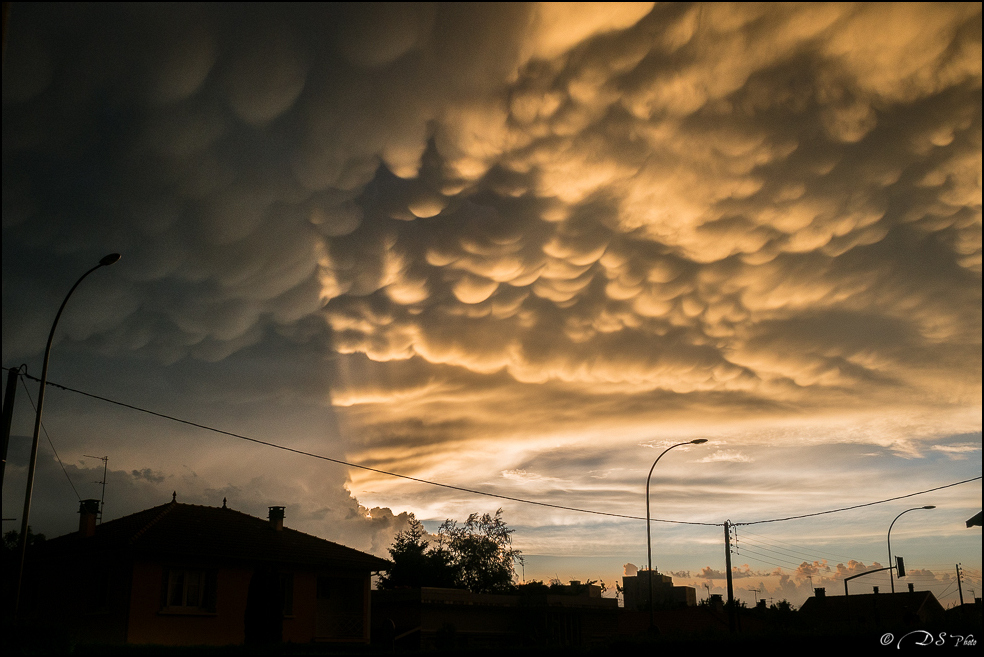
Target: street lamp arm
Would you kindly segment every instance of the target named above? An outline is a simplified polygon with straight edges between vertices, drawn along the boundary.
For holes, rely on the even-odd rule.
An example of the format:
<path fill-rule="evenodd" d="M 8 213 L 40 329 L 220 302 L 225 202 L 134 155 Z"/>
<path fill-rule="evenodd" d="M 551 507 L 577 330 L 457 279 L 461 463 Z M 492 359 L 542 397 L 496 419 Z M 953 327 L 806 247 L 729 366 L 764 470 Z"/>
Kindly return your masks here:
<path fill-rule="evenodd" d="M 695 440 L 683 442 L 672 445 L 664 450 L 653 463 L 647 476 L 646 489 L 647 523 L 647 533 L 650 522 L 650 493 L 651 477 L 654 470 L 659 461 L 666 453 L 675 448 L 680 446 L 694 444 L 694 445 L 706 443 L 708 439 L 697 439 Z M 651 562 L 651 554 L 650 552 L 649 565 L 650 570 L 652 569 Z"/>
<path fill-rule="evenodd" d="M 87 271 L 77 280 L 63 300 L 57 312 L 49 333 L 44 353 L 36 411 L 36 415 L 31 450 L 19 541 L 20 563 L 18 572 L 17 589 L 17 597 L 15 601 L 15 614 L 19 610 L 27 543 L 27 536 L 37 459 L 43 407 L 50 354 L 55 331 L 63 311 L 72 295 L 85 278 L 101 267 L 112 265 L 120 259 L 120 254 L 112 253 L 103 257 L 98 264 Z"/>
<path fill-rule="evenodd" d="M 664 450 L 657 458 L 654 462 L 647 476 L 646 489 L 646 518 L 647 540 L 647 559 L 649 586 L 650 628 L 655 628 L 654 616 L 653 597 L 653 573 L 652 558 L 651 535 L 650 494 L 651 476 L 659 460 L 668 452 L 677 447 L 691 444 L 696 445 L 706 443 L 708 439 L 697 439 L 689 441 L 683 442 L 672 445 Z"/>
<path fill-rule="evenodd" d="M 55 331 L 63 311 L 75 290 L 88 275 L 105 265 L 101 262 L 86 272 L 77 280 L 63 300 L 57 312 L 50 331 L 46 345 L 42 370 L 42 378 L 45 378 L 52 344 Z"/>
<path fill-rule="evenodd" d="M 647 476 L 646 489 L 647 526 L 650 524 L 650 495 L 651 477 L 654 470 L 659 461 L 666 453 L 675 448 L 683 445 L 692 444 L 689 440 L 688 442 L 679 443 L 672 445 L 664 450 L 656 459 L 650 469 Z M 650 554 L 649 565 L 649 569 L 652 570 L 651 560 L 651 556 Z"/>
<path fill-rule="evenodd" d="M 889 561 L 889 571 L 891 588 L 891 592 L 895 594 L 894 583 L 894 576 L 892 568 L 891 531 L 896 521 L 904 514 L 914 510 L 928 510 L 937 508 L 933 505 L 925 505 L 927 506 L 909 508 L 897 515 L 890 525 L 887 535 L 887 542 Z"/>

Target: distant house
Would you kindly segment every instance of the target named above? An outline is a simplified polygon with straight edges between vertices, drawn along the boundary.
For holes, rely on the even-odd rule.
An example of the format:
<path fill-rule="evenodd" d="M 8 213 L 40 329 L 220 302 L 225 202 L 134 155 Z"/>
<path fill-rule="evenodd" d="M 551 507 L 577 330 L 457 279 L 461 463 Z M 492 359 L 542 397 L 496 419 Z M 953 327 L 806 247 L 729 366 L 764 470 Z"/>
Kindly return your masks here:
<path fill-rule="evenodd" d="M 40 622 L 56 622 L 81 641 L 141 644 L 188 645 L 220 645 L 250 642 L 368 642 L 370 627 L 370 580 L 372 572 L 389 568 L 388 561 L 284 526 L 284 507 L 271 507 L 268 521 L 229 509 L 172 502 L 96 526 L 97 502 L 89 500 L 82 502 L 79 532 L 46 541 L 30 554 L 27 585 L 27 612 Z"/>
<path fill-rule="evenodd" d="M 841 596 L 827 596 L 824 589 L 816 588 L 814 596 L 806 600 L 799 612 L 802 618 L 809 624 L 819 629 L 851 630 L 881 629 L 886 627 L 909 626 L 916 628 L 927 628 L 943 622 L 946 611 L 930 591 L 914 591 L 895 593 L 854 594 Z"/>

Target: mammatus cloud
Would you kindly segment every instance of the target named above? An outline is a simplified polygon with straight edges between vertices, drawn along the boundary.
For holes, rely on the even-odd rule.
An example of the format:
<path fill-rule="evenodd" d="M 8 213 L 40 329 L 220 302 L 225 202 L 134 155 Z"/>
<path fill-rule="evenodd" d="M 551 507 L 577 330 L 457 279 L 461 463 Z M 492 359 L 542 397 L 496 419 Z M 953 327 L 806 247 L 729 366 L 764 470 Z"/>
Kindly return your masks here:
<path fill-rule="evenodd" d="M 75 64 L 107 71 L 67 90 L 52 35 L 37 40 L 52 70 L 14 69 L 6 90 L 11 155 L 97 129 L 91 114 L 73 110 L 63 134 L 31 132 L 27 118 L 40 106 L 50 113 L 149 73 L 147 80 L 117 102 L 139 119 L 85 196 L 114 193 L 113 229 L 136 249 L 138 290 L 116 292 L 116 344 L 161 358 L 222 359 L 319 311 L 324 301 L 337 352 L 361 369 L 360 355 L 432 382 L 446 381 L 456 371 L 503 375 L 515 385 L 562 386 L 579 395 L 717 392 L 780 403 L 842 404 L 861 386 L 874 396 L 921 396 L 939 386 L 942 368 L 973 348 L 980 268 L 979 41 L 972 30 L 977 8 L 855 7 L 759 9 L 729 5 L 656 7 L 643 4 L 616 9 L 532 7 L 496 13 L 496 37 L 480 10 L 422 7 L 280 12 L 271 30 L 250 28 L 270 11 L 253 8 L 240 35 L 228 33 L 209 9 L 192 9 L 198 25 L 179 40 L 153 39 L 140 66 L 105 66 L 130 41 L 118 35 Z M 25 198 L 4 216 L 13 229 L 53 214 L 39 198 Z M 52 31 L 81 39 L 79 20 L 121 19 L 107 8 L 62 18 Z M 326 45 L 312 41 L 317 23 L 351 23 Z M 958 374 L 956 396 L 968 400 L 976 391 L 974 371 Z M 373 393 L 343 378 L 339 397 L 357 400 Z M 134 298 L 156 297 L 158 332 Z M 76 340 L 111 328 L 72 326 Z M 495 40 L 503 48 L 493 60 L 481 52 Z M 148 28 L 156 15 L 135 13 Z M 922 266 L 915 278 L 903 268 Z"/>
<path fill-rule="evenodd" d="M 427 417 L 420 429 L 439 436 L 442 420 L 474 421 L 473 431 L 496 431 L 493 406 L 533 417 L 547 406 L 563 427 L 565 406 L 584 409 L 578 419 L 601 413 L 609 396 L 627 409 L 662 392 L 693 399 L 710 394 L 740 414 L 753 407 L 783 414 L 792 406 L 821 412 L 913 405 L 976 404 L 980 231 L 978 68 L 971 25 L 975 11 L 936 12 L 923 24 L 920 9 L 790 9 L 776 13 L 717 6 L 658 9 L 617 36 L 589 39 L 562 58 L 530 62 L 511 85 L 506 117 L 483 123 L 499 140 L 473 147 L 498 164 L 442 193 L 442 211 L 424 216 L 367 204 L 366 217 L 384 212 L 395 221 L 375 252 L 387 255 L 335 273 L 328 315 L 347 373 L 360 369 L 390 376 L 342 376 L 348 416 L 358 425 L 411 427 L 407 420 Z M 880 19 L 908 24 L 904 39 L 885 38 L 885 47 L 908 66 L 885 70 L 854 56 L 844 40 Z M 416 178 L 402 177 L 397 187 L 419 195 L 447 176 L 446 148 L 439 138 L 424 152 Z M 938 120 L 910 121 L 931 106 Z M 379 179 L 379 199 L 393 182 Z M 376 285 L 363 288 L 371 266 Z"/>
<path fill-rule="evenodd" d="M 979 5 L 634 5 L 509 5 L 249 6 L 231 16 L 217 6 L 169 8 L 23 6 L 15 15 L 4 75 L 4 360 L 39 354 L 51 308 L 79 263 L 112 250 L 127 254 L 114 276 L 93 277 L 76 301 L 91 312 L 66 315 L 59 338 L 84 352 L 161 365 L 169 382 L 185 371 L 204 400 L 333 406 L 339 414 L 340 450 L 381 469 L 459 477 L 470 482 L 564 488 L 572 463 L 626 469 L 613 455 L 658 434 L 702 435 L 716 423 L 789 421 L 772 444 L 866 441 L 917 454 L 920 442 L 980 430 L 981 240 L 981 53 Z M 750 451 L 730 445 L 684 462 L 750 464 Z M 802 436 L 788 426 L 799 421 L 861 429 Z M 352 475 L 353 491 L 386 490 L 380 478 Z M 607 490 L 628 499 L 635 489 L 610 477 Z"/>

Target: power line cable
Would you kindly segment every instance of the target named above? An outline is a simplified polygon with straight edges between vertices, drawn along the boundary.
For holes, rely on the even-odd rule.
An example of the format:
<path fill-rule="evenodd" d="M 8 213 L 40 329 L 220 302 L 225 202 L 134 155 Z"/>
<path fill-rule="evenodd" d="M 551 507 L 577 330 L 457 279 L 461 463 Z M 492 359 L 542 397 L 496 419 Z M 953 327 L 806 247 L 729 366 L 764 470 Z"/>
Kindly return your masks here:
<path fill-rule="evenodd" d="M 76 495 L 79 501 L 82 499 L 74 485 L 57 451 L 54 446 L 46 427 L 42 421 L 41 426 L 48 443 L 65 476 L 73 491 Z M 26 374 L 20 373 L 18 377 L 26 393 L 30 402 L 36 413 L 37 409 L 26 383 L 23 379 Z"/>
<path fill-rule="evenodd" d="M 744 541 L 746 546 L 741 548 L 740 555 L 754 561 L 776 566 L 782 570 L 787 570 L 795 572 L 799 567 L 791 568 L 768 560 L 761 557 L 771 557 L 783 561 L 782 559 L 768 554 L 764 554 L 748 548 L 747 544 L 750 543 L 755 547 L 770 551 L 766 548 L 762 548 L 757 542 L 749 541 L 746 534 Z M 924 574 L 917 574 L 909 571 L 907 577 L 923 586 L 944 586 L 946 583 L 936 578 L 936 573 Z M 758 556 L 748 556 L 749 554 Z"/>
<path fill-rule="evenodd" d="M 771 550 L 753 539 L 749 539 L 748 536 L 749 532 L 744 532 L 744 543 L 768 552 L 772 552 L 779 555 L 788 556 L 792 556 L 795 558 L 800 558 L 793 554 L 788 552 Z M 917 575 L 910 571 L 907 577 L 914 579 L 928 579 L 934 582 L 937 582 L 935 574 L 923 575 Z M 856 561 L 860 563 L 864 563 L 863 560 L 845 556 L 843 555 L 836 555 L 846 561 Z M 805 555 L 814 563 L 822 560 L 809 555 Z M 741 549 L 743 554 L 746 552 L 753 552 L 749 548 L 745 547 Z M 876 563 L 879 559 L 872 559 L 870 563 Z M 798 565 L 797 567 L 789 570 L 798 570 Z M 782 560 L 779 556 L 774 557 L 775 558 Z M 827 562 L 826 558 L 821 561 Z M 797 553 L 803 555 L 807 553 Z"/>
<path fill-rule="evenodd" d="M 642 517 L 553 504 L 520 498 L 447 484 L 383 470 L 273 443 L 204 425 L 76 389 L 47 380 L 47 385 L 179 423 L 261 445 L 281 450 L 375 473 L 471 494 L 561 510 L 635 520 L 646 520 Z M 741 522 L 731 522 L 731 526 L 744 526 L 785 521 L 836 513 L 876 505 L 907 498 L 971 482 L 983 478 L 979 476 L 970 479 L 887 499 L 818 512 L 780 518 Z M 713 523 L 650 518 L 651 522 L 697 526 L 708 526 L 719 527 L 723 523 Z M 22 375 L 35 381 L 40 380 L 24 372 Z"/>
<path fill-rule="evenodd" d="M 798 565 L 778 558 L 771 555 L 764 554 L 748 548 L 742 548 L 738 555 L 739 556 L 747 556 L 748 554 L 757 555 L 757 559 L 753 556 L 751 559 L 763 562 L 784 569 L 794 570 Z M 793 564 L 791 569 L 790 566 L 772 562 L 765 559 L 762 557 L 768 557 L 777 559 L 787 564 Z"/>
<path fill-rule="evenodd" d="M 48 381 L 47 385 L 165 419 L 261 445 L 350 467 L 398 478 L 466 493 L 568 511 L 628 519 L 646 521 L 645 517 L 564 506 L 520 498 L 432 481 L 403 474 L 395 473 L 310 452 L 305 451 L 227 431 L 139 407 Z M 676 524 L 719 527 L 721 523 L 712 523 L 651 518 L 652 522 Z M 39 380 L 25 374 L 28 378 Z"/>
<path fill-rule="evenodd" d="M 741 552 L 742 556 L 750 553 L 757 556 L 750 557 L 771 564 L 789 572 L 795 574 L 800 572 L 800 567 L 805 563 L 809 563 L 810 567 L 817 561 L 807 562 L 803 560 L 797 562 L 784 559 L 782 553 L 764 553 L 744 547 Z M 777 563 L 770 561 L 766 561 L 763 557 L 768 557 L 783 563 Z M 753 543 L 753 547 L 760 547 Z"/>
<path fill-rule="evenodd" d="M 867 507 L 908 498 L 960 485 L 982 479 L 981 475 L 969 479 L 940 486 L 922 491 L 907 494 L 873 502 L 859 504 L 847 507 L 800 515 L 771 519 L 731 523 L 737 526 L 744 526 L 785 521 L 836 513 L 844 511 Z"/>
<path fill-rule="evenodd" d="M 850 557 L 845 554 L 838 554 L 834 552 L 827 552 L 780 540 L 771 536 L 767 537 L 778 545 L 773 544 L 766 541 L 762 541 L 765 545 L 769 545 L 778 550 L 782 550 L 787 545 L 791 548 L 800 548 L 797 550 L 790 550 L 789 555 L 797 554 L 802 555 L 811 561 L 820 561 L 827 562 L 829 557 L 834 557 L 839 560 L 849 561 L 855 557 Z M 749 539 L 748 536 L 753 536 L 759 539 L 767 538 L 761 534 L 756 534 L 751 532 L 746 529 L 741 533 L 746 537 L 745 540 L 756 544 L 756 539 Z M 805 550 L 812 550 L 816 553 L 822 555 L 827 555 L 827 557 L 814 557 L 812 552 L 808 552 Z"/>
<path fill-rule="evenodd" d="M 747 529 L 742 532 L 746 536 L 751 536 L 763 539 L 768 538 L 776 543 L 780 545 L 787 545 L 794 548 L 799 548 L 803 550 L 813 549 L 800 545 L 794 544 L 771 537 L 768 537 L 750 532 Z M 816 553 L 835 557 L 838 559 L 850 560 L 854 558 L 849 556 L 835 553 L 826 552 L 818 549 L 814 549 Z M 826 561 L 826 558 L 819 559 L 815 559 L 806 552 L 802 552 L 812 559 L 818 561 Z"/>
<path fill-rule="evenodd" d="M 806 559 L 815 560 L 815 557 L 804 552 L 791 551 L 787 549 L 778 548 L 766 542 L 758 541 L 751 539 L 746 535 L 743 541 L 763 550 L 785 557 L 797 559 Z"/>

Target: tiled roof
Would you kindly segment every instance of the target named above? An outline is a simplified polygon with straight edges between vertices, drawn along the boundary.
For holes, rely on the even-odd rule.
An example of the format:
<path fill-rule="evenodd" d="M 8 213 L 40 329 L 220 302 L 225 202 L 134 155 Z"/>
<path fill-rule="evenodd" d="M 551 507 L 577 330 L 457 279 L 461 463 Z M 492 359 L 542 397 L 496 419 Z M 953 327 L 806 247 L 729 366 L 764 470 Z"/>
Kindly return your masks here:
<path fill-rule="evenodd" d="M 312 565 L 331 565 L 372 570 L 385 570 L 391 565 L 388 561 L 360 551 L 286 527 L 279 531 L 275 530 L 268 521 L 230 509 L 172 502 L 98 525 L 94 536 L 86 537 L 74 533 L 50 540 L 38 546 L 35 556 L 40 559 L 61 557 L 66 553 L 113 553 L 123 555 L 157 556 L 167 558 L 191 557 L 227 560 L 258 561 Z"/>

